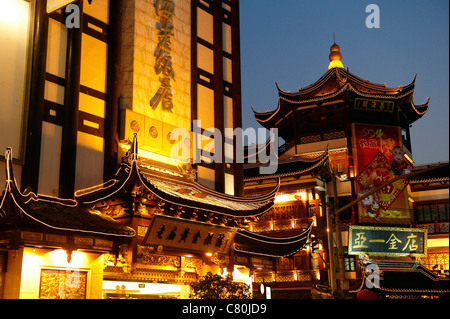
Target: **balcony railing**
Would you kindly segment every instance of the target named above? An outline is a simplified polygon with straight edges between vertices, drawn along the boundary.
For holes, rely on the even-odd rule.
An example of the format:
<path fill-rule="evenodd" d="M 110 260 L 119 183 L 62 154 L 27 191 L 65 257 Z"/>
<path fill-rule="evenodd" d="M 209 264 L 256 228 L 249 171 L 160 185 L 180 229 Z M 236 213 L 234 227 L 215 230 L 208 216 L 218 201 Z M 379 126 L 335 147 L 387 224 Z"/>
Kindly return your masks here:
<path fill-rule="evenodd" d="M 315 222 L 316 220 L 314 216 L 309 218 L 289 219 L 282 220 L 260 221 L 255 223 L 251 223 L 250 226 L 251 231 L 256 232 L 261 232 L 280 231 L 296 229 L 305 229 L 309 226 L 311 222 Z"/>
<path fill-rule="evenodd" d="M 336 131 L 335 129 L 330 131 L 324 131 L 306 136 L 301 136 L 296 139 L 295 137 L 290 139 L 280 146 L 278 152 L 279 152 L 279 156 L 283 154 L 289 150 L 296 145 L 312 143 L 336 139 L 345 138 L 345 131 L 341 130 Z"/>
<path fill-rule="evenodd" d="M 260 272 L 256 272 L 254 276 L 254 282 L 256 283 L 287 282 L 310 282 L 318 280 L 318 276 L 319 272 L 318 270 L 292 270 L 290 271 L 280 271 L 276 272 L 274 271 Z"/>
<path fill-rule="evenodd" d="M 428 230 L 428 234 L 449 234 L 449 223 L 447 222 L 438 222 L 436 221 L 435 223 L 417 224 L 417 228 L 426 229 Z"/>

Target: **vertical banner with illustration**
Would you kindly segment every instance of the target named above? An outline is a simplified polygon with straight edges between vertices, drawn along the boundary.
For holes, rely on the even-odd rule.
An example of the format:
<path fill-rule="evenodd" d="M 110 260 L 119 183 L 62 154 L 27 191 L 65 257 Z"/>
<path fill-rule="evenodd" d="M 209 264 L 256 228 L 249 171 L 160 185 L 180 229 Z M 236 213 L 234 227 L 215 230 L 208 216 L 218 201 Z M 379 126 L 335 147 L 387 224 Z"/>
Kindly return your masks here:
<path fill-rule="evenodd" d="M 359 124 L 352 124 L 352 130 L 353 152 L 355 161 L 356 189 L 359 198 L 373 189 L 402 174 L 407 167 L 407 163 L 404 157 L 401 132 L 399 127 Z M 410 224 L 410 209 L 408 201 L 407 191 L 408 179 L 400 179 L 361 201 L 358 205 L 359 222 L 364 223 L 375 223 L 406 224 Z"/>

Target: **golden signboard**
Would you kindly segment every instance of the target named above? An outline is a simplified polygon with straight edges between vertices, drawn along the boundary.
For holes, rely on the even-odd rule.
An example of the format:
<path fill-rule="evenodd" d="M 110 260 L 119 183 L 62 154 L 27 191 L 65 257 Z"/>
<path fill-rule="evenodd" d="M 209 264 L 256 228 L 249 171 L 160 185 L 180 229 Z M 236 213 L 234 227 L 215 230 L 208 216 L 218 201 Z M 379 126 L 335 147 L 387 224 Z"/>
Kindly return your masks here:
<path fill-rule="evenodd" d="M 228 227 L 215 225 L 169 217 L 160 215 L 155 215 L 142 244 L 177 250 L 193 252 L 227 254 L 229 251 L 234 240 L 236 229 Z"/>
<path fill-rule="evenodd" d="M 427 229 L 421 229 L 402 228 L 386 227 L 355 226 L 349 226 L 349 255 L 360 255 L 366 253 L 373 256 L 395 256 L 393 257 L 410 256 L 423 257 L 427 256 Z"/>
<path fill-rule="evenodd" d="M 161 161 L 161 156 L 167 158 L 171 157 L 170 151 L 182 138 L 171 133 L 174 129 L 181 128 L 191 132 L 191 65 L 190 61 L 191 41 L 186 41 L 190 36 L 190 19 L 185 19 L 186 11 L 181 4 L 183 0 L 151 0 L 150 14 L 143 19 L 137 19 L 133 22 L 135 30 L 149 30 L 153 32 L 139 32 L 135 34 L 133 45 L 124 52 L 124 68 L 128 70 L 124 74 L 119 138 L 123 141 L 132 140 L 134 132 L 138 134 L 140 157 Z M 173 165 L 171 160 L 166 161 Z"/>
<path fill-rule="evenodd" d="M 157 25 L 158 33 L 158 44 L 154 54 L 156 58 L 155 67 L 155 73 L 160 76 L 159 80 L 161 85 L 157 92 L 150 102 L 153 109 L 157 108 L 160 103 L 162 106 L 163 110 L 172 112 L 173 106 L 172 97 L 171 80 L 175 80 L 175 74 L 172 65 L 172 58 L 171 54 L 172 50 L 172 39 L 174 35 L 174 31 L 173 18 L 175 14 L 175 4 L 173 0 L 156 0 L 154 3 L 156 14 L 160 20 Z"/>
<path fill-rule="evenodd" d="M 355 109 L 362 110 L 374 111 L 389 112 L 393 112 L 395 104 L 394 102 L 390 101 L 371 100 L 361 99 L 356 99 L 354 105 Z"/>

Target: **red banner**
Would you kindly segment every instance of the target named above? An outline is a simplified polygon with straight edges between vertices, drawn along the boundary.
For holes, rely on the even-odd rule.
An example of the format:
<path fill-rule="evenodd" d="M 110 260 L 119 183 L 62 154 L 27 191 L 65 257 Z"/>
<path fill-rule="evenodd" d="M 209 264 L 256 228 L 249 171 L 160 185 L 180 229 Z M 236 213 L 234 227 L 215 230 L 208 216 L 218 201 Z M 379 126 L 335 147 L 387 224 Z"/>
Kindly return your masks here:
<path fill-rule="evenodd" d="M 399 127 L 380 126 L 357 124 L 353 124 L 352 128 L 353 150 L 355 161 L 356 187 L 358 198 L 375 188 L 402 174 L 407 167 L 407 163 L 404 157 L 401 132 Z M 385 187 L 376 193 L 367 197 L 358 204 L 359 221 L 363 223 L 375 223 L 410 224 L 410 209 L 408 201 L 406 185 L 408 185 L 408 179 L 401 179 Z"/>

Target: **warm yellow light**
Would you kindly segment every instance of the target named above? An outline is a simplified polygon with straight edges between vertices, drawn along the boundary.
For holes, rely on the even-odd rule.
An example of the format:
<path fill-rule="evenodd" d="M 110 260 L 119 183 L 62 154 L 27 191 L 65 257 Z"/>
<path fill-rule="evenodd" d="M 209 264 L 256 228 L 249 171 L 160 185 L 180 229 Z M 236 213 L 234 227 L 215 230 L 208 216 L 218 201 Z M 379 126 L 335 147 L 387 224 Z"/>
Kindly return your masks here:
<path fill-rule="evenodd" d="M 182 161 L 169 157 L 152 152 L 145 150 L 141 149 L 140 148 L 138 152 L 140 157 L 142 157 L 156 161 L 162 163 L 169 164 L 175 166 L 176 166 L 181 163 L 182 163 Z"/>
<path fill-rule="evenodd" d="M 406 154 L 404 154 L 404 157 L 407 161 L 409 163 L 412 165 L 414 165 L 415 164 L 413 160 Z"/>
<path fill-rule="evenodd" d="M 301 198 L 301 200 L 306 200 L 307 198 L 307 193 L 304 191 L 300 192 L 299 192 L 296 194 L 294 195 Z"/>
<path fill-rule="evenodd" d="M 222 277 L 226 278 L 228 275 L 228 270 L 229 269 L 225 268 L 224 267 Z"/>
<path fill-rule="evenodd" d="M 335 61 L 331 61 L 329 65 L 328 69 L 337 68 L 335 67 L 343 68 L 344 68 L 344 67 L 341 61 L 339 60 L 333 60 Z"/>
<path fill-rule="evenodd" d="M 46 260 L 47 260 L 51 263 L 49 264 L 67 267 L 79 267 L 87 262 L 87 256 L 84 252 L 74 251 L 69 252 L 63 249 L 57 249 L 47 252 L 45 255 Z M 37 251 L 39 252 L 35 252 L 36 255 L 42 255 L 42 251 Z M 70 254 L 70 262 L 68 262 L 68 254 Z"/>
<path fill-rule="evenodd" d="M 60 8 L 67 5 L 72 2 L 74 2 L 74 0 L 47 0 L 47 13 L 49 13 L 55 11 Z"/>
<path fill-rule="evenodd" d="M 288 194 L 279 194 L 275 196 L 275 203 L 287 202 L 292 201 L 301 200 L 306 201 L 309 197 L 309 200 L 313 200 L 314 199 L 312 194 L 308 194 L 306 191 L 302 191 L 300 192 Z"/>
<path fill-rule="evenodd" d="M 280 195 L 276 195 L 274 203 L 275 201 L 275 203 L 280 202 L 285 202 L 289 201 L 289 195 L 287 194 L 278 194 Z"/>
<path fill-rule="evenodd" d="M 22 23 L 27 23 L 28 19 L 28 15 L 29 5 L 26 1 L 8 0 L 0 0 L 0 24 L 1 26 L 3 23 L 8 24 L 10 28 L 12 26 L 9 24 L 19 25 Z"/>
<path fill-rule="evenodd" d="M 214 254 L 209 252 L 204 254 L 208 257 L 212 257 L 213 255 Z"/>

